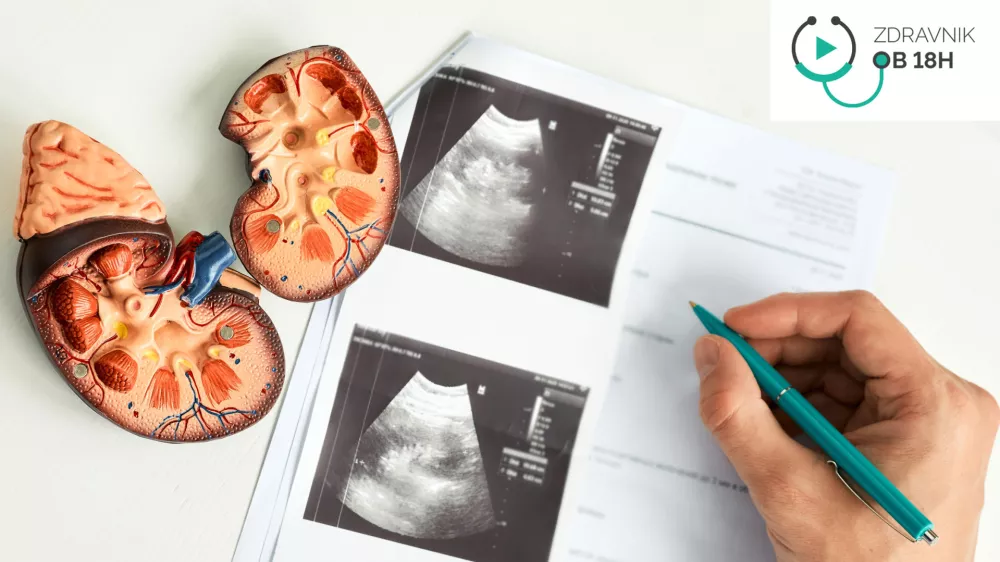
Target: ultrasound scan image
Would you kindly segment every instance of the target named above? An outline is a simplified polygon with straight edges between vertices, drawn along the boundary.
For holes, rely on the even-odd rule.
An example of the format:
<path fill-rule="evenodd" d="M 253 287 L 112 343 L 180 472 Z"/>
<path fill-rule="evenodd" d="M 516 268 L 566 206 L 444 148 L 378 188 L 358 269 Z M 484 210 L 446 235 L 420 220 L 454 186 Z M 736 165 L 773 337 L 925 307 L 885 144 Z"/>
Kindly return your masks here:
<path fill-rule="evenodd" d="M 357 325 L 353 334 L 303 518 L 311 521 L 471 561 L 484 562 L 540 562 L 548 559 L 578 428 L 589 389 L 568 382 L 517 369 L 389 333 Z"/>
<path fill-rule="evenodd" d="M 354 464 L 346 480 L 339 481 L 338 498 L 353 512 L 379 527 L 409 537 L 439 539 L 449 539 L 485 531 L 496 525 L 479 444 L 474 426 L 469 396 L 465 385 L 449 387 L 435 384 L 418 372 L 361 436 Z"/>
<path fill-rule="evenodd" d="M 515 267 L 524 264 L 530 248 L 534 220 L 538 219 L 536 200 L 544 187 L 544 158 L 539 120 L 517 121 L 504 115 L 492 105 L 487 110 L 408 195 L 401 203 L 399 213 L 411 223 L 420 225 L 419 231 L 436 245 L 457 257 L 487 266 Z"/>
<path fill-rule="evenodd" d="M 397 221 L 389 237 L 389 245 L 602 306 L 607 306 L 624 237 L 660 131 L 657 127 L 466 68 L 446 66 L 421 88 L 401 161 L 402 193 Z"/>

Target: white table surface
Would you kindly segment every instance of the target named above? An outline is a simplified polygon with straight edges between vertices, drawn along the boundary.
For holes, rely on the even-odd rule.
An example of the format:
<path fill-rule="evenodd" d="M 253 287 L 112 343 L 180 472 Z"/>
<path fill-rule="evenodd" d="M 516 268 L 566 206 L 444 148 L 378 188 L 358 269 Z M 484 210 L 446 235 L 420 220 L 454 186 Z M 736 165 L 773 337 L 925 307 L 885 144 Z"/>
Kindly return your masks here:
<path fill-rule="evenodd" d="M 69 122 L 115 149 L 148 178 L 165 203 L 174 232 L 219 230 L 226 235 L 234 201 L 247 185 L 241 150 L 217 134 L 220 113 L 239 83 L 269 57 L 314 44 L 334 44 L 349 51 L 384 101 L 396 93 L 466 30 L 479 31 L 549 57 L 771 131 L 896 170 L 900 179 L 875 291 L 944 365 L 1000 395 L 996 344 L 989 340 L 1000 312 L 1000 124 L 773 124 L 767 115 L 768 4 L 764 1 L 683 0 L 598 2 L 542 0 L 417 0 L 284 2 L 283 9 L 252 1 L 87 1 L 6 2 L 0 42 L 0 172 L 2 215 L 14 220 L 23 133 L 31 123 L 49 118 Z M 243 433 L 212 443 L 172 446 L 134 437 L 95 415 L 52 370 L 16 297 L 14 269 L 19 244 L 8 231 L 3 247 L 0 391 L 0 427 L 4 428 L 0 462 L 0 560 L 221 561 L 231 557 L 275 419 L 274 414 Z M 264 295 L 263 304 L 280 331 L 289 363 L 294 359 L 311 306 Z M 1000 560 L 1000 536 L 987 530 L 1000 528 L 1000 452 L 994 457 L 978 560 Z"/>

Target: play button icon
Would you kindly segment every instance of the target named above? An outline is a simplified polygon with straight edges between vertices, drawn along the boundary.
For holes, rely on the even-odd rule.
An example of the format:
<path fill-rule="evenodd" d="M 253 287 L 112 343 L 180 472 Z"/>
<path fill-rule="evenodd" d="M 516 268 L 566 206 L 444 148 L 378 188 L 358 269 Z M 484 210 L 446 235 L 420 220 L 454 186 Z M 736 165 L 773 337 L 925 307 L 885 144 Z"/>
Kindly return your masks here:
<path fill-rule="evenodd" d="M 821 38 L 817 36 L 816 39 L 816 61 L 822 58 L 837 49 L 837 47 L 829 43 Z"/>

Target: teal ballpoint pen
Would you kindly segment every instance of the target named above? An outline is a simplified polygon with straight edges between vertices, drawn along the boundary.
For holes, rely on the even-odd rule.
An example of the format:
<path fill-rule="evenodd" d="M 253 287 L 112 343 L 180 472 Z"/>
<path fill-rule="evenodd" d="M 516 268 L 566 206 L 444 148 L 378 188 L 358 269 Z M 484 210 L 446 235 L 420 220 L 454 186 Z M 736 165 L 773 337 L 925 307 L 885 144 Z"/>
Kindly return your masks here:
<path fill-rule="evenodd" d="M 826 453 L 839 469 L 848 475 L 892 517 L 909 535 L 912 541 L 924 540 L 929 544 L 934 544 L 938 537 L 933 531 L 933 523 L 924 515 L 865 457 L 833 426 L 775 369 L 748 344 L 746 340 L 701 306 L 690 302 L 695 314 L 709 332 L 724 338 L 733 344 L 747 362 L 761 389 Z"/>

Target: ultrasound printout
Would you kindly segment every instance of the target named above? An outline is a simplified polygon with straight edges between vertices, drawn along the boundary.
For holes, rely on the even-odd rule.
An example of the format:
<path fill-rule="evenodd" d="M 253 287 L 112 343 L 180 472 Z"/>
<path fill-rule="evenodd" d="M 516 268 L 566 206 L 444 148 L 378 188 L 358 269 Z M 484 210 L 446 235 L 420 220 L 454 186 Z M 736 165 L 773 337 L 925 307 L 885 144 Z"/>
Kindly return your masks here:
<path fill-rule="evenodd" d="M 660 131 L 658 127 L 467 68 L 444 67 L 420 89 L 401 162 L 402 192 L 397 221 L 389 240 L 390 245 L 598 305 L 607 307 L 622 245 Z"/>
<path fill-rule="evenodd" d="M 512 368 L 403 337 L 358 326 L 354 330 L 304 516 L 308 520 L 465 559 L 485 562 L 514 560 L 540 562 L 548 559 L 570 457 L 588 391 L 577 385 Z"/>

